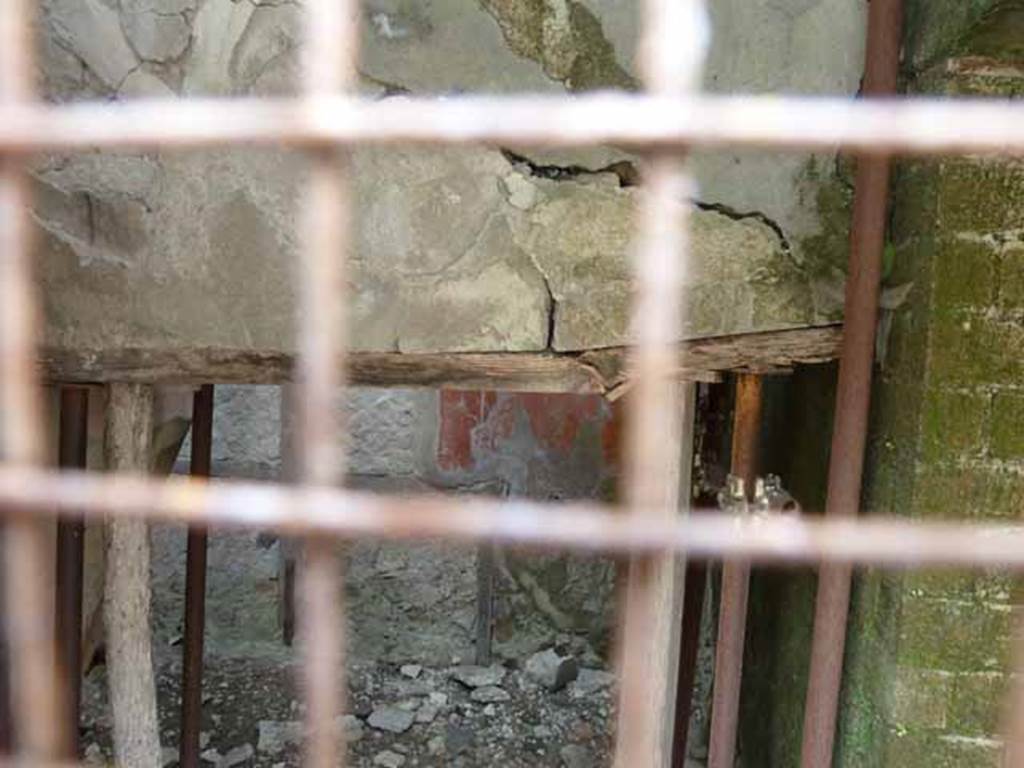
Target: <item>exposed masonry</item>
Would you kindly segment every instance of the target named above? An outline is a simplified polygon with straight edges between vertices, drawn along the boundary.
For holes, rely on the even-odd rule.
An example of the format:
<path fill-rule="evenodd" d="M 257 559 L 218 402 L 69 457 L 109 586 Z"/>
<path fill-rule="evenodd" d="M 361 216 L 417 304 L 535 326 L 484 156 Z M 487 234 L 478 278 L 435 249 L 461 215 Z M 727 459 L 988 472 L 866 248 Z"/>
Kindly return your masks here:
<path fill-rule="evenodd" d="M 535 162 L 526 156 L 502 147 L 501 152 L 515 167 L 528 170 L 530 176 L 555 181 L 571 181 L 583 177 L 610 174 L 618 177 L 620 188 L 629 188 L 638 186 L 640 182 L 640 172 L 635 163 L 627 160 L 620 160 L 598 168 L 590 168 L 580 165 L 567 165 L 545 164 Z M 792 253 L 791 245 L 781 225 L 765 214 L 758 211 L 742 212 L 724 203 L 715 203 L 697 200 L 693 203 L 699 210 L 715 212 L 735 221 L 751 219 L 759 221 L 773 230 L 778 238 L 780 246 L 786 254 Z"/>
<path fill-rule="evenodd" d="M 791 245 L 782 228 L 778 223 L 765 214 L 757 211 L 741 212 L 723 203 L 711 203 L 699 201 L 695 201 L 695 206 L 701 210 L 714 212 L 736 221 L 755 220 L 770 228 L 778 238 L 779 244 L 783 252 L 788 255 L 792 254 Z"/>
<path fill-rule="evenodd" d="M 640 172 L 636 163 L 628 160 L 618 160 L 602 167 L 592 168 L 577 164 L 562 165 L 538 162 L 525 155 L 503 147 L 500 152 L 516 170 L 526 173 L 531 177 L 556 182 L 577 182 L 582 179 L 611 175 L 617 177 L 619 187 L 625 189 L 637 187 L 640 182 Z M 723 203 L 715 203 L 697 200 L 694 204 L 698 210 L 716 213 L 734 221 L 753 220 L 768 227 L 776 237 L 782 254 L 787 258 L 792 258 L 793 249 L 781 225 L 762 212 L 757 211 L 741 212 Z M 550 277 L 536 258 L 531 255 L 531 259 L 542 279 L 549 298 L 549 330 L 546 348 L 553 351 L 555 335 L 558 299 L 551 285 Z"/>

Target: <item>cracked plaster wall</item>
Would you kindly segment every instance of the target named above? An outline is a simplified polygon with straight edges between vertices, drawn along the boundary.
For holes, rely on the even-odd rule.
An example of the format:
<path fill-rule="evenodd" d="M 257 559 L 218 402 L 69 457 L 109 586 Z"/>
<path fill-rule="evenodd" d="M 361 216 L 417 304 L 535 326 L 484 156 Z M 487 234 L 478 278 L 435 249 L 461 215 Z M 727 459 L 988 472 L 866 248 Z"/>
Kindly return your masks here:
<path fill-rule="evenodd" d="M 356 152 L 358 247 L 353 264 L 353 346 L 367 350 L 572 350 L 626 341 L 627 250 L 636 196 L 636 158 L 611 146 L 562 152 L 509 149 Z M 35 165 L 35 207 L 48 343 L 67 347 L 206 346 L 280 350 L 292 348 L 294 297 L 291 269 L 297 258 L 295 203 L 301 198 L 302 160 L 287 151 L 230 150 L 218 152 L 50 155 Z M 715 153 L 693 158 L 700 184 L 687 335 L 709 335 L 801 325 L 834 319 L 840 306 L 847 195 L 839 165 L 832 156 Z M 52 102 L 208 95 L 279 95 L 295 91 L 302 3 L 283 0 L 43 0 L 39 28 L 42 91 Z M 606 0 L 371 1 L 365 4 L 360 84 L 371 97 L 481 91 L 562 93 L 609 87 L 635 88 L 636 4 Z M 356 391 L 350 405 L 354 473 L 411 477 L 466 490 L 502 488 L 530 496 L 599 496 L 615 472 L 594 444 L 609 415 L 604 405 L 583 420 L 577 440 L 563 453 L 546 449 L 529 424 L 529 406 L 503 395 L 481 423 L 469 427 L 474 439 L 469 465 L 445 466 L 441 447 L 444 413 L 434 393 Z M 718 92 L 855 93 L 862 65 L 863 5 L 839 0 L 716 0 L 710 4 L 715 34 L 705 85 Z M 427 545 L 416 549 L 362 542 L 353 551 L 350 579 L 355 650 L 398 660 L 470 654 L 476 553 Z M 582 611 L 574 630 L 599 639 L 610 617 L 612 570 L 608 562 L 510 555 L 502 560 L 500 578 L 508 608 L 498 644 L 515 656 L 565 630 L 565 611 Z M 220 652 L 275 648 L 273 554 L 249 539 L 215 543 L 211 644 Z M 220 389 L 215 459 L 229 473 L 267 475 L 277 471 L 276 390 Z M 180 613 L 180 535 L 158 536 L 158 556 L 168 569 L 155 584 L 167 607 L 157 631 L 172 636 Z"/>
<path fill-rule="evenodd" d="M 525 150 L 361 151 L 356 154 L 358 245 L 354 268 L 353 343 L 358 349 L 420 351 L 581 349 L 619 344 L 627 339 L 628 243 L 637 190 L 621 183 L 622 174 L 589 173 L 611 166 L 629 169 L 636 159 L 610 146 L 585 151 L 532 153 Z M 47 342 L 68 347 L 177 346 L 292 349 L 294 298 L 291 269 L 296 257 L 295 202 L 301 199 L 302 160 L 286 151 L 235 150 L 184 154 L 60 155 L 41 158 L 35 171 Z M 53 101 L 164 96 L 284 94 L 295 90 L 302 4 L 281 0 L 44 0 L 39 25 L 43 93 Z M 721 153 L 696 157 L 700 194 L 687 335 L 709 335 L 802 325 L 836 318 L 840 278 L 828 230 L 843 229 L 840 175 L 832 158 Z M 365 6 L 361 71 L 364 91 L 373 96 L 474 91 L 560 92 L 636 85 L 632 62 L 637 26 L 632 5 L 609 0 L 445 1 L 374 0 Z M 863 7 L 839 0 L 720 0 L 710 4 L 715 30 L 706 83 L 715 91 L 855 92 L 862 64 Z M 545 163 L 566 169 L 557 179 L 534 170 Z"/>

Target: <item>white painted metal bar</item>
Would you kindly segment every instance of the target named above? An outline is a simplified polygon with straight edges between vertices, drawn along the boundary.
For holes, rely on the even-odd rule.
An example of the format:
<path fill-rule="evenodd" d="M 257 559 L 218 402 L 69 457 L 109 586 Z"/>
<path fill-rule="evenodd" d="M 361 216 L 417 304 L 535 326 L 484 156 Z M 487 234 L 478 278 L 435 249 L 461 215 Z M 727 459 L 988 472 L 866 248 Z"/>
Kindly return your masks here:
<path fill-rule="evenodd" d="M 26 758 L 53 759 L 64 744 L 67 719 L 62 712 L 63 697 L 58 697 L 53 614 L 43 606 L 51 605 L 52 569 L 51 543 L 44 520 L 28 517 L 7 520 L 3 528 L 4 623 L 7 635 L 12 693 L 10 704 L 16 746 Z M 30 467 L 40 463 L 44 457 L 40 394 L 35 367 L 35 344 L 37 336 L 37 308 L 32 268 L 27 180 L 17 157 L 0 159 L 0 410 L 2 430 L 2 455 L 5 466 Z M 5 0 L 0 6 L 0 112 L 12 105 L 26 105 L 33 97 L 34 70 L 30 39 L 32 14 L 29 0 Z"/>
<path fill-rule="evenodd" d="M 633 388 L 629 399 L 625 456 L 625 481 L 627 513 L 633 521 L 672 520 L 679 516 L 683 410 L 682 391 L 673 374 L 678 359 L 674 341 L 685 315 L 682 288 L 687 279 L 689 259 L 687 216 L 691 200 L 697 198 L 679 150 L 648 154 L 643 171 L 644 186 L 634 247 L 636 284 L 632 310 L 634 349 L 630 363 Z M 628 567 L 619 637 L 620 684 L 615 765 L 619 768 L 635 766 L 667 767 L 671 763 L 679 624 L 684 568 L 670 555 L 634 557 Z M 699 89 L 707 43 L 705 9 L 701 0 L 646 0 L 639 63 L 644 83 L 649 93 L 672 99 Z"/>
<path fill-rule="evenodd" d="M 299 347 L 296 445 L 298 481 L 311 487 L 332 487 L 343 478 L 343 445 L 337 417 L 339 392 L 344 376 L 336 361 L 344 358 L 346 343 L 346 265 L 350 243 L 351 200 L 345 163 L 336 148 L 320 148 L 312 154 L 306 205 L 303 258 L 300 266 Z M 306 538 L 303 558 L 299 565 L 299 635 L 304 655 L 303 680 L 307 706 L 307 764 L 313 768 L 334 768 L 345 765 L 345 748 L 335 721 L 343 709 L 344 665 L 343 587 L 337 542 L 310 535 Z M 356 4 L 348 0 L 314 0 L 307 3 L 307 45 L 305 51 L 305 111 L 315 113 L 317 98 L 339 96 L 354 84 L 358 33 Z M 296 516 L 304 513 L 302 506 L 295 506 Z"/>
<path fill-rule="evenodd" d="M 373 144 L 575 146 L 615 144 L 638 149 L 746 147 L 785 150 L 846 150 L 863 154 L 1024 153 L 1024 102 L 992 99 L 862 99 L 761 95 L 739 96 L 693 95 L 671 98 L 665 96 L 611 93 L 562 98 L 535 96 L 431 98 L 402 96 L 375 101 L 355 97 L 320 95 L 302 100 L 216 100 L 138 101 L 114 104 L 89 103 L 55 106 L 18 104 L 0 106 L 0 153 L 107 148 L 196 148 L 244 143 L 300 146 Z"/>

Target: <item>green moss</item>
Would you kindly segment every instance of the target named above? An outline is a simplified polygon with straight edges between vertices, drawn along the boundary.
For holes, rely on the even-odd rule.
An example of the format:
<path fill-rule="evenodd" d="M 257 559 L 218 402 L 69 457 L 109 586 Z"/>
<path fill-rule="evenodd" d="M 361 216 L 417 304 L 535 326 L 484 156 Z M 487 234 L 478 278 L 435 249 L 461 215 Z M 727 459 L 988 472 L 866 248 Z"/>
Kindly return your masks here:
<path fill-rule="evenodd" d="M 892 700 L 891 694 L 895 668 L 896 628 L 898 624 L 900 576 L 868 570 L 856 577 L 851 598 L 851 618 L 848 632 L 842 704 L 837 742 L 836 766 L 852 766 L 868 768 L 882 765 Z"/>
<path fill-rule="evenodd" d="M 599 18 L 581 3 L 570 0 L 567 5 L 569 11 L 567 20 L 556 18 L 551 5 L 543 0 L 483 0 L 483 6 L 498 22 L 509 47 L 518 55 L 538 63 L 549 77 L 564 83 L 569 90 L 576 92 L 603 89 L 637 90 L 639 84 L 619 64 L 614 47 L 604 34 Z"/>
<path fill-rule="evenodd" d="M 1001 4 L 999 0 L 907 0 L 905 7 L 907 61 L 916 70 L 925 69 L 957 50 L 962 50 L 968 31 L 993 9 Z"/>
<path fill-rule="evenodd" d="M 1002 764 L 1001 748 L 991 743 L 947 739 L 937 735 L 934 731 L 901 731 L 892 733 L 888 740 L 884 765 L 902 768 L 999 768 Z"/>
<path fill-rule="evenodd" d="M 1000 257 L 998 249 L 981 240 L 944 239 L 938 245 L 938 251 L 935 257 L 934 278 L 934 303 L 944 307 L 987 307 L 995 301 L 997 291 Z"/>
<path fill-rule="evenodd" d="M 1024 227 L 1024 166 L 1014 161 L 990 159 L 983 160 L 958 158 L 944 161 L 938 179 L 937 193 L 939 225 L 950 234 L 957 233 L 986 234 Z"/>
<path fill-rule="evenodd" d="M 580 2 L 570 2 L 570 20 L 577 51 L 566 85 L 572 90 L 577 92 L 601 89 L 614 88 L 626 90 L 636 90 L 639 83 L 619 66 L 614 48 L 605 36 L 599 19 Z"/>
<path fill-rule="evenodd" d="M 1003 714 L 1003 705 L 1008 685 L 1007 677 L 1002 674 L 979 673 L 958 675 L 955 679 L 947 715 L 949 728 L 957 733 L 977 737 L 993 737 L 998 733 Z"/>
<path fill-rule="evenodd" d="M 1003 0 L 988 8 L 975 25 L 961 38 L 956 46 L 958 52 L 973 55 L 990 57 L 1005 60 L 1024 59 L 1024 3 Z"/>
<path fill-rule="evenodd" d="M 820 160 L 812 157 L 806 166 L 803 175 L 805 186 L 813 190 L 816 198 L 816 211 L 820 226 L 818 233 L 801 239 L 797 244 L 797 249 L 807 275 L 812 278 L 832 278 L 838 273 L 846 273 L 849 254 L 849 231 L 852 208 L 852 187 L 847 185 L 831 165 L 823 166 Z"/>
<path fill-rule="evenodd" d="M 985 394 L 971 394 L 934 388 L 926 391 L 922 416 L 921 443 L 921 461 L 930 464 L 980 453 L 990 398 Z"/>
<path fill-rule="evenodd" d="M 1012 623 L 1010 610 L 1006 607 L 949 600 L 908 599 L 902 607 L 898 657 L 899 665 L 920 669 L 956 670 L 962 672 L 998 672 L 1006 668 L 1011 643 Z"/>
<path fill-rule="evenodd" d="M 992 408 L 990 450 L 994 458 L 1005 460 L 1024 460 L 1024 395 L 1013 392 L 999 392 L 993 397 Z"/>

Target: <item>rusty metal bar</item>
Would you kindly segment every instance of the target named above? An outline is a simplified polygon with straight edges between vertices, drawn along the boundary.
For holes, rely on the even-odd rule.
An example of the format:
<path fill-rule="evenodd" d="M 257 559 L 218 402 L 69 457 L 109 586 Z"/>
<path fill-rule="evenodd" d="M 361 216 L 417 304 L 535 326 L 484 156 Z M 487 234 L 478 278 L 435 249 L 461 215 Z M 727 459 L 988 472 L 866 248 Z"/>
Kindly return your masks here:
<path fill-rule="evenodd" d="M 854 517 L 859 509 L 869 413 L 883 251 L 885 246 L 889 193 L 890 163 L 889 157 L 859 157 L 856 174 L 848 276 L 846 291 L 844 334 L 839 373 L 825 515 L 834 518 Z M 819 574 L 808 688 L 805 706 L 801 758 L 802 768 L 828 768 L 832 763 L 834 738 L 843 665 L 852 572 L 849 564 L 824 564 Z M 872 0 L 869 7 L 865 72 L 862 91 L 869 96 L 888 95 L 896 93 L 902 37 L 902 0 Z"/>
<path fill-rule="evenodd" d="M 683 394 L 673 375 L 677 363 L 675 344 L 685 313 L 681 291 L 688 277 L 689 253 L 687 218 L 689 201 L 696 197 L 681 154 L 654 154 L 646 159 L 634 252 L 636 285 L 632 308 L 634 348 L 630 362 L 634 388 L 629 402 L 626 440 L 625 493 L 629 517 L 635 524 L 650 520 L 671 520 L 679 515 L 680 454 L 683 428 Z M 615 766 L 669 766 L 673 737 L 676 674 L 678 649 L 670 646 L 679 618 L 666 601 L 666 592 L 682 574 L 672 557 L 645 556 L 630 561 L 625 588 L 619 650 L 620 683 Z M 647 91 L 668 98 L 678 97 L 699 88 L 707 41 L 703 3 L 698 0 L 644 0 L 639 66 Z"/>
<path fill-rule="evenodd" d="M 204 644 L 208 527 L 199 523 L 188 528 L 187 548 L 184 638 L 183 646 L 181 732 L 179 751 L 179 764 L 184 768 L 200 768 L 200 741 L 202 706 L 202 683 Z M 198 478 L 210 478 L 211 472 L 214 390 L 213 385 L 203 385 L 193 396 L 192 436 L 190 462 L 190 476 Z"/>
<path fill-rule="evenodd" d="M 42 520 L 23 517 L 5 522 L 3 548 L 5 626 L 8 642 L 15 746 L 26 758 L 43 760 L 55 758 L 67 741 L 64 732 L 67 723 L 58 689 L 55 663 L 54 618 L 50 611 L 39 609 L 51 601 L 53 545 Z M 40 396 L 36 375 L 34 346 L 37 336 L 37 310 L 30 252 L 29 198 L 23 168 L 16 158 L 0 159 L 0 393 L 1 453 L 6 464 L 26 468 L 42 462 L 44 456 Z M 34 67 L 30 41 L 32 13 L 29 0 L 6 0 L 0 11 L 0 106 L 24 105 L 33 98 Z"/>
<path fill-rule="evenodd" d="M 707 564 L 690 559 L 687 565 L 684 579 L 685 587 L 676 693 L 676 707 L 674 721 L 674 739 L 672 757 L 672 768 L 685 768 L 689 762 L 687 756 L 690 718 L 692 714 L 692 703 L 700 643 L 700 633 L 707 581 Z"/>
<path fill-rule="evenodd" d="M 750 566 L 748 561 L 731 559 L 723 564 L 715 666 L 708 768 L 733 768 L 735 761 L 736 737 L 738 726 L 749 588 Z M 762 378 L 754 374 L 741 374 L 737 379 L 732 441 L 731 473 L 742 480 L 748 501 L 752 499 L 758 467 L 759 436 L 763 411 Z"/>
<path fill-rule="evenodd" d="M 320 95 L 304 100 L 190 100 L 47 106 L 12 105 L 0 108 L 0 153 L 139 148 L 182 149 L 240 144 L 307 147 L 367 145 L 462 145 L 581 146 L 615 144 L 635 150 L 746 147 L 782 150 L 844 150 L 865 154 L 1024 154 L 1024 105 L 1009 100 L 957 99 L 861 99 L 764 95 L 735 96 L 693 95 L 672 98 L 658 95 L 600 94 L 570 98 L 543 96 L 398 97 L 377 101 L 355 97 Z"/>
<path fill-rule="evenodd" d="M 306 239 L 299 282 L 301 299 L 296 440 L 298 481 L 309 487 L 331 487 L 342 479 L 344 453 L 339 426 L 337 399 L 345 375 L 335 362 L 345 351 L 347 339 L 346 269 L 350 245 L 351 206 L 347 159 L 330 148 L 312 154 L 304 234 Z M 345 746 L 335 722 L 344 705 L 344 660 L 343 595 L 339 556 L 334 542 L 311 536 L 305 542 L 303 561 L 299 565 L 299 585 L 303 604 L 298 619 L 305 658 L 303 668 L 308 721 L 307 764 L 313 768 L 334 768 L 345 765 Z M 355 85 L 359 34 L 357 5 L 351 0 L 314 0 L 307 5 L 307 33 L 304 113 L 315 114 L 317 98 L 340 95 Z"/>
<path fill-rule="evenodd" d="M 68 722 L 63 757 L 76 760 L 80 754 L 79 732 L 82 670 L 82 617 L 85 521 L 81 514 L 65 509 L 57 521 L 55 601 L 55 632 L 57 643 L 57 655 Z M 61 468 L 85 469 L 87 460 L 89 390 L 82 387 L 61 387 L 60 393 L 59 438 L 58 463 Z"/>

